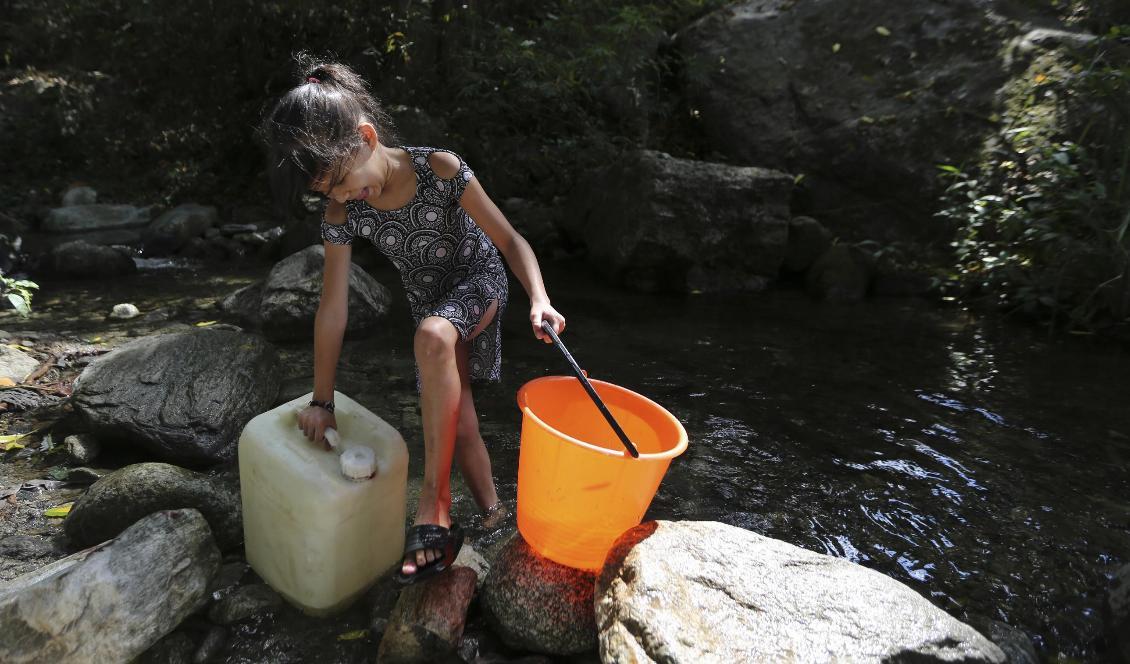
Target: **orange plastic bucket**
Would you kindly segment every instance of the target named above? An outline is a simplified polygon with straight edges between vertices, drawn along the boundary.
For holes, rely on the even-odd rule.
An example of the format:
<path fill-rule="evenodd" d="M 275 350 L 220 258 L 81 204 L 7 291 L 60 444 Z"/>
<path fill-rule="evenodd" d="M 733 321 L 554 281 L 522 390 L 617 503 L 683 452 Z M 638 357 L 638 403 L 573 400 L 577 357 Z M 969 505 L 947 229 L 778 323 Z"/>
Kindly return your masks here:
<path fill-rule="evenodd" d="M 639 451 L 640 457 L 633 460 L 576 378 L 563 376 L 550 376 L 532 380 L 521 387 L 516 398 L 523 413 L 517 491 L 517 523 L 522 536 L 531 547 L 550 560 L 579 569 L 600 570 L 607 553 L 618 536 L 641 521 L 671 461 L 686 449 L 688 442 L 685 429 L 670 412 L 649 399 L 630 390 L 603 381 L 591 380 L 594 388 Z"/>

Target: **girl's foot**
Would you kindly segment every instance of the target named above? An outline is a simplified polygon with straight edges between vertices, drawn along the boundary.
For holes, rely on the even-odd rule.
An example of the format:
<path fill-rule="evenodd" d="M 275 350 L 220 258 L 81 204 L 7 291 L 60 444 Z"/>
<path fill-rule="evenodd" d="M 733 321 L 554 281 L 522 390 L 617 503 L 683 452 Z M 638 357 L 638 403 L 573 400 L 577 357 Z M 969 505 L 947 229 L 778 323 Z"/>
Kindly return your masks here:
<path fill-rule="evenodd" d="M 485 510 L 482 522 L 482 527 L 487 530 L 494 530 L 502 526 L 510 518 L 510 511 L 502 501 L 498 501 L 493 505 Z"/>
<path fill-rule="evenodd" d="M 401 573 L 406 576 L 414 575 L 420 569 L 433 562 L 442 558 L 445 553 L 440 549 L 426 549 L 412 552 L 406 555 L 402 564 Z M 445 529 L 450 525 L 444 525 Z"/>

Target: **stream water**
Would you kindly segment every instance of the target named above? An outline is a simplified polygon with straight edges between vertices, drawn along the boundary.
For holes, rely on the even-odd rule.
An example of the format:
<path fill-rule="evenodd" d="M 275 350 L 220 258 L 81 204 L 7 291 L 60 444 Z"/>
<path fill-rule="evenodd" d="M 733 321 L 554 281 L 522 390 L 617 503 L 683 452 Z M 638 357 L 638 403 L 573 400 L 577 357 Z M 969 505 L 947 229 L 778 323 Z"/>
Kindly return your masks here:
<path fill-rule="evenodd" d="M 686 453 L 674 461 L 648 513 L 649 518 L 718 520 L 876 569 L 908 585 L 960 620 L 994 619 L 1024 630 L 1044 657 L 1103 661 L 1101 601 L 1111 574 L 1130 559 L 1130 352 L 1089 337 L 1048 338 L 1039 330 L 921 300 L 881 299 L 850 305 L 814 302 L 795 290 L 746 295 L 668 297 L 625 292 L 588 276 L 582 265 L 546 266 L 546 281 L 555 305 L 569 320 L 564 340 L 589 374 L 643 393 L 671 410 L 685 424 L 691 443 Z M 129 329 L 130 321 L 109 323 L 102 318 L 116 302 L 133 302 L 144 312 L 162 308 L 172 319 L 190 323 L 218 317 L 203 306 L 266 272 L 264 266 L 236 266 L 223 273 L 198 267 L 155 270 L 104 284 L 47 284 L 33 305 L 37 313 L 22 326 L 91 335 Z M 418 478 L 423 466 L 411 360 L 411 322 L 394 272 L 373 271 L 396 295 L 386 329 L 346 343 L 337 385 L 402 430 L 413 456 L 411 475 Z M 568 370 L 556 349 L 532 340 L 521 287 L 516 285 L 504 323 L 504 381 L 476 391 L 476 399 L 502 497 L 514 501 L 520 418 L 513 395 L 525 380 Z M 281 345 L 288 397 L 310 390 L 310 343 Z M 474 512 L 466 491 L 458 491 L 456 517 Z M 270 632 L 270 624 L 257 624 L 255 633 Z"/>

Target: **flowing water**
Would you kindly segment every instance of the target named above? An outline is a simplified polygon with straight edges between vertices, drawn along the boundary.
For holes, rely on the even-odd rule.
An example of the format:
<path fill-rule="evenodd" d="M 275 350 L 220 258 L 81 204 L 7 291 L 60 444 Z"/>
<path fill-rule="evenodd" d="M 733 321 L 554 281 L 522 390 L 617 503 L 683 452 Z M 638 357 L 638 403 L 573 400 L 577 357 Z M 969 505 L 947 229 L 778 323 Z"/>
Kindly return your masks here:
<path fill-rule="evenodd" d="M 625 292 L 588 276 L 582 266 L 547 266 L 545 278 L 555 305 L 569 319 L 564 341 L 590 375 L 636 390 L 670 409 L 687 428 L 691 446 L 672 465 L 648 513 L 648 518 L 717 520 L 858 563 L 898 579 L 961 620 L 995 619 L 1025 631 L 1045 658 L 1105 659 L 1100 603 L 1111 574 L 1130 559 L 1130 352 L 1089 336 L 1049 339 L 1039 330 L 969 313 L 959 306 L 904 299 L 880 299 L 852 305 L 819 303 L 789 289 L 749 295 L 666 297 Z M 190 323 L 218 317 L 202 306 L 266 271 L 245 266 L 221 275 L 210 268 L 155 270 L 100 286 L 72 283 L 45 287 L 29 326 L 80 333 L 128 329 L 131 322 L 108 324 L 101 319 L 114 303 L 129 300 L 146 312 L 162 306 L 172 319 Z M 346 343 L 337 385 L 401 429 L 413 455 L 411 475 L 418 478 L 422 465 L 411 358 L 411 323 L 394 273 L 374 271 L 397 297 L 386 328 Z M 504 327 L 504 381 L 476 390 L 476 401 L 503 498 L 514 500 L 521 421 L 513 397 L 523 381 L 569 370 L 555 349 L 531 339 L 522 289 L 515 283 Z M 287 397 L 310 390 L 310 343 L 282 345 Z M 459 490 L 454 515 L 470 519 L 474 504 Z"/>

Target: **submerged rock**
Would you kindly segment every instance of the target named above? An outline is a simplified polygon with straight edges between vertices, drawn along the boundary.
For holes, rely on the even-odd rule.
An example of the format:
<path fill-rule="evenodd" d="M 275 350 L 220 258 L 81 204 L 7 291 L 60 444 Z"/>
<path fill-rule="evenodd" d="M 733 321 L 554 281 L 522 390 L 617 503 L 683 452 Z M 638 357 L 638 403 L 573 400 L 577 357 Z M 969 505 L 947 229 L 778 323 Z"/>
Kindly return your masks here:
<path fill-rule="evenodd" d="M 722 523 L 653 521 L 642 524 L 623 534 L 610 551 L 596 587 L 596 610 L 603 662 L 793 661 L 798 662 L 858 661 L 971 662 L 1005 662 L 1002 651 L 975 630 L 948 615 L 908 587 L 884 575 L 838 558 L 816 553 Z"/>
<path fill-rule="evenodd" d="M 220 548 L 226 551 L 242 542 L 242 513 L 238 482 L 227 476 L 212 477 L 164 463 L 141 463 L 124 467 L 96 481 L 76 502 L 63 524 L 67 535 L 78 545 L 87 546 L 112 538 L 136 521 L 153 512 L 172 509 L 193 508 L 199 511 L 208 522 Z"/>
<path fill-rule="evenodd" d="M 275 591 L 265 584 L 254 584 L 238 588 L 218 601 L 208 612 L 208 616 L 211 621 L 220 625 L 227 625 L 244 620 L 256 614 L 271 610 L 282 606 L 282 598 Z"/>
<path fill-rule="evenodd" d="M 596 574 L 560 565 L 538 554 L 516 533 L 499 551 L 494 560 L 482 593 L 489 620 L 506 644 L 514 648 L 556 655 L 569 655 L 594 650 L 597 644 L 596 624 L 593 609 L 593 591 Z"/>
<path fill-rule="evenodd" d="M 195 509 L 154 513 L 130 527 L 115 540 L 77 554 L 13 581 L 0 592 L 0 661 L 12 664 L 40 662 L 124 662 L 132 660 L 174 629 L 184 619 L 205 604 L 207 583 L 219 566 L 220 557 L 205 520 Z"/>
<path fill-rule="evenodd" d="M 74 240 L 59 245 L 53 248 L 47 259 L 47 266 L 58 276 L 77 278 L 97 278 L 132 274 L 137 272 L 137 267 L 127 250 L 115 247 L 92 244 L 83 240 Z"/>
<path fill-rule="evenodd" d="M 253 417 L 273 406 L 280 382 L 275 349 L 258 336 L 233 331 L 204 329 L 142 338 L 102 356 L 86 367 L 75 383 L 72 400 L 78 413 L 87 421 L 89 428 L 99 439 L 120 441 L 140 447 L 162 460 L 190 465 L 212 463 L 234 458 L 236 440 L 244 425 Z"/>

